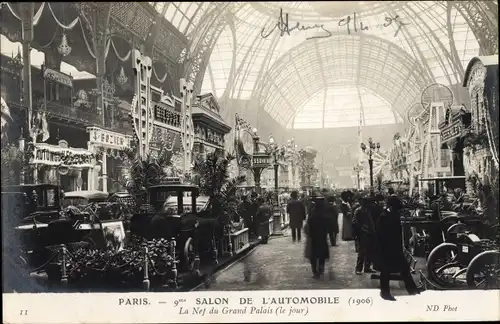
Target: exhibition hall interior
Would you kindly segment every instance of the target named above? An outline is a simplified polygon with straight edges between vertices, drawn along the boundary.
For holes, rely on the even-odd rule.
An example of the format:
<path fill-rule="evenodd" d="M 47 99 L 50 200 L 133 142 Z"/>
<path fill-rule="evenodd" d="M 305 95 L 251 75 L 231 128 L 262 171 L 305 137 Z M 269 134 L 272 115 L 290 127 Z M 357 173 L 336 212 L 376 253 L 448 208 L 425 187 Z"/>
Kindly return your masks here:
<path fill-rule="evenodd" d="M 3 292 L 31 292 L 204 291 L 328 289 L 376 289 L 385 300 L 432 290 L 500 289 L 498 217 L 499 175 L 498 1 L 297 1 L 293 2 L 2 2 L 0 6 L 1 82 Z"/>

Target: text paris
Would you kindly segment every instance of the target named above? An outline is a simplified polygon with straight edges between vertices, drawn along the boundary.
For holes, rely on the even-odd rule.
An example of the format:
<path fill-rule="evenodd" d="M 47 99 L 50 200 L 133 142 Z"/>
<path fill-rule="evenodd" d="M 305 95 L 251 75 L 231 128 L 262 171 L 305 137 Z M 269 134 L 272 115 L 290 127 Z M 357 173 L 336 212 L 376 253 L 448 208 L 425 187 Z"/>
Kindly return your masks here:
<path fill-rule="evenodd" d="M 356 12 L 354 12 L 352 18 L 350 15 L 342 19 L 338 22 L 338 26 L 343 27 L 345 26 L 349 35 L 353 32 L 363 31 L 367 31 L 371 29 L 371 27 L 367 25 L 357 16 Z M 402 27 L 407 25 L 410 23 L 405 23 L 400 20 L 401 19 L 399 15 L 395 15 L 394 17 L 389 16 L 384 18 L 385 22 L 381 25 L 385 28 L 388 27 L 394 23 L 396 24 L 396 28 L 395 32 L 394 37 L 396 37 L 400 31 Z"/>

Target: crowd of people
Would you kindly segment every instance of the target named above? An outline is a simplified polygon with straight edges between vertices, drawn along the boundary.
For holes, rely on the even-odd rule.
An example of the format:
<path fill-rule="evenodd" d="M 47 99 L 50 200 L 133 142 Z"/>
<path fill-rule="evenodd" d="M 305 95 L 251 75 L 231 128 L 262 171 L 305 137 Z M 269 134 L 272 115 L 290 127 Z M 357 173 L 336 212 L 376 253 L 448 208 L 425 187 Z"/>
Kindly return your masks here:
<path fill-rule="evenodd" d="M 374 195 L 368 192 L 359 192 L 347 190 L 340 192 L 335 192 L 324 189 L 322 191 L 309 194 L 305 192 L 292 191 L 286 204 L 286 212 L 289 216 L 289 223 L 292 243 L 302 242 L 302 231 L 306 235 L 305 256 L 311 263 L 313 278 L 318 279 L 324 275 L 325 265 L 330 256 L 330 247 L 336 247 L 339 238 L 343 241 L 353 241 L 358 256 L 353 271 L 358 275 L 380 272 L 380 293 L 383 299 L 394 300 L 389 287 L 390 275 L 399 273 L 409 294 L 419 294 L 420 290 L 412 278 L 410 267 L 404 254 L 400 218 L 403 203 L 393 190 L 389 190 L 387 194 L 378 194 Z M 261 236 L 259 224 L 269 220 L 272 214 L 273 194 L 258 195 L 254 192 L 250 195 L 242 195 L 238 207 L 238 213 L 253 237 Z M 341 233 L 339 223 L 342 222 Z"/>
<path fill-rule="evenodd" d="M 380 272 L 380 285 L 382 298 L 389 300 L 394 300 L 389 288 L 390 274 L 399 273 L 409 294 L 419 294 L 420 290 L 415 283 L 411 275 L 410 268 L 403 251 L 400 211 L 404 207 L 401 201 L 391 190 L 387 196 L 381 194 L 375 195 L 356 195 L 350 191 L 343 191 L 340 195 L 340 202 L 332 191 L 323 190 L 322 192 L 299 198 L 297 192 L 292 192 L 291 199 L 287 205 L 287 211 L 290 216 L 290 225 L 292 233 L 292 242 L 299 241 L 303 222 L 306 222 L 303 228 L 307 238 L 305 252 L 305 257 L 310 260 L 314 279 L 320 278 L 324 273 L 326 260 L 330 257 L 329 245 L 336 246 L 339 232 L 339 214 L 342 214 L 342 228 L 341 239 L 345 241 L 354 241 L 358 255 L 354 271 L 358 274 Z"/>

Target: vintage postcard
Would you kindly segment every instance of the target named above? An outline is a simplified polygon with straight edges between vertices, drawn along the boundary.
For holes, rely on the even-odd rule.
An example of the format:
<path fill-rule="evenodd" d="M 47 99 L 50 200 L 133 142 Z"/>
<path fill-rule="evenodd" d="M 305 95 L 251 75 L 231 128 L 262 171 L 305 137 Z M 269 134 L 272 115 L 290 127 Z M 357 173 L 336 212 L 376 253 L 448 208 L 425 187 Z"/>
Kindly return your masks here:
<path fill-rule="evenodd" d="M 137 2 L 0 2 L 2 291 L 3 323 L 208 323 L 422 321 L 500 321 L 499 136 L 498 1 Z"/>

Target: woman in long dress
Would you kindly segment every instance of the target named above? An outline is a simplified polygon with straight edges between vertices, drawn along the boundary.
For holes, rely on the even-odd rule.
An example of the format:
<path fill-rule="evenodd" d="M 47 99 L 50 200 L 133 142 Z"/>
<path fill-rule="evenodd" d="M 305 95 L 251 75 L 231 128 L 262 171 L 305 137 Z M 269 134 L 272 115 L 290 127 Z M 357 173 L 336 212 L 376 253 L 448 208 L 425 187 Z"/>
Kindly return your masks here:
<path fill-rule="evenodd" d="M 341 193 L 342 202 L 340 208 L 342 215 L 342 241 L 349 241 L 353 240 L 352 225 L 352 210 L 351 206 L 352 200 L 352 193 L 349 191 L 345 191 Z"/>

